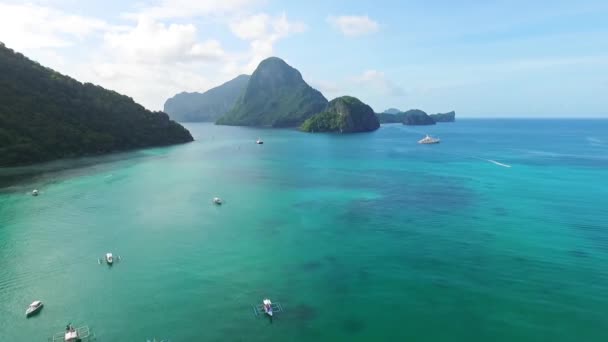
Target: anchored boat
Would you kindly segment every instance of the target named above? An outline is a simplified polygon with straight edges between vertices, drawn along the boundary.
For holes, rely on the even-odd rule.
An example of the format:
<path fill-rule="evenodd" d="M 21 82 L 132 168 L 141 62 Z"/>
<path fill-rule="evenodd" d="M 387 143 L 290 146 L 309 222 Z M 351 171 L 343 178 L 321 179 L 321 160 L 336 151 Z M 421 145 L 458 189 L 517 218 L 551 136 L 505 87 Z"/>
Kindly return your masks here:
<path fill-rule="evenodd" d="M 38 313 L 42 309 L 43 305 L 44 304 L 40 301 L 34 301 L 27 308 L 25 313 L 26 317 L 29 317 Z"/>
<path fill-rule="evenodd" d="M 105 262 L 107 264 L 111 266 L 115 262 L 120 261 L 120 256 L 116 256 L 116 258 L 112 253 L 108 252 L 103 257 L 98 259 L 98 263 L 100 264 Z"/>
<path fill-rule="evenodd" d="M 91 341 L 95 339 L 95 335 L 91 332 L 89 326 L 83 326 L 76 328 L 69 322 L 64 332 L 57 333 L 50 338 L 49 337 L 49 342 L 84 342 Z"/>
<path fill-rule="evenodd" d="M 284 311 L 280 303 L 274 303 L 269 299 L 267 298 L 262 301 L 262 304 L 254 305 L 253 308 L 254 314 L 257 316 L 261 314 L 263 314 L 267 315 L 272 318 L 275 312 L 276 313 Z"/>
<path fill-rule="evenodd" d="M 419 144 L 435 144 L 440 143 L 440 139 L 434 138 L 430 136 L 427 133 L 426 137 L 418 141 Z"/>

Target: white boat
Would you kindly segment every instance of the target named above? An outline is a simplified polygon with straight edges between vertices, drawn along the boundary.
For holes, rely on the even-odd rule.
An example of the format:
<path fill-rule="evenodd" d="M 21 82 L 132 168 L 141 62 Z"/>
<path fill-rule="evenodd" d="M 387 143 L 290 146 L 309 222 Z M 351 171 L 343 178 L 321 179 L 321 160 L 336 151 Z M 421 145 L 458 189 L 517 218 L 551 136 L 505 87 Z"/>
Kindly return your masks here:
<path fill-rule="evenodd" d="M 47 340 L 50 342 L 75 342 L 79 341 L 81 342 L 94 341 L 95 339 L 95 334 L 91 332 L 90 328 L 87 325 L 76 328 L 70 323 L 68 323 L 65 330 L 57 333 Z"/>
<path fill-rule="evenodd" d="M 426 137 L 418 141 L 419 144 L 435 144 L 440 143 L 440 139 L 434 138 L 430 136 L 427 133 Z"/>
<path fill-rule="evenodd" d="M 271 317 L 273 316 L 272 302 L 268 299 L 264 299 L 263 302 L 263 304 L 264 312 Z"/>
<path fill-rule="evenodd" d="M 32 196 L 38 196 L 39 192 L 37 189 L 34 189 L 32 192 Z"/>
<path fill-rule="evenodd" d="M 105 259 L 108 264 L 113 264 L 114 260 L 113 255 L 112 253 L 106 253 Z"/>
<path fill-rule="evenodd" d="M 264 142 L 260 139 L 262 138 L 258 138 L 256 141 L 256 144 L 263 144 Z"/>
<path fill-rule="evenodd" d="M 213 203 L 217 205 L 221 205 L 223 204 L 223 200 L 222 199 L 218 197 L 214 197 L 212 201 L 213 201 Z"/>
<path fill-rule="evenodd" d="M 28 317 L 31 316 L 37 313 L 42 309 L 43 305 L 44 304 L 40 301 L 35 301 L 30 304 L 25 313 L 27 318 Z"/>
<path fill-rule="evenodd" d="M 64 341 L 67 342 L 73 342 L 80 341 L 78 330 L 74 328 L 71 324 L 68 324 L 67 328 L 66 326 L 66 331 L 64 337 Z"/>

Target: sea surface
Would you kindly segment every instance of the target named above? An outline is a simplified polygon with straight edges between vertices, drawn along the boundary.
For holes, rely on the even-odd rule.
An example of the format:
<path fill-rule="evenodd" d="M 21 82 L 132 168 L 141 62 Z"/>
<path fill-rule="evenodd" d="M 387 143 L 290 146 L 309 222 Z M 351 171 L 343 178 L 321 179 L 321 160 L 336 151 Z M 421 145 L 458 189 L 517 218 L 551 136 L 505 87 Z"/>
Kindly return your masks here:
<path fill-rule="evenodd" d="M 398 124 L 384 125 L 375 133 L 346 135 L 308 134 L 297 131 L 187 124 L 196 139 L 193 143 L 0 171 L 0 341 L 45 341 L 71 321 L 75 326 L 88 325 L 100 341 L 144 341 L 154 338 L 176 341 L 608 341 L 608 120 L 463 120 L 426 127 L 409 127 Z M 254 316 L 252 306 L 267 296 L 285 308 L 273 321 Z M 27 319 L 23 316 L 28 303 L 38 299 L 46 304 L 40 315 Z M 97 264 L 106 251 L 122 257 L 113 267 Z M 440 138 L 442 144 L 425 146 L 415 143 L 427 133 Z M 211 203 L 215 195 L 226 200 L 221 207 Z M 28 195 L 33 188 L 41 190 L 38 198 Z M 260 136 L 266 144 L 253 143 Z"/>

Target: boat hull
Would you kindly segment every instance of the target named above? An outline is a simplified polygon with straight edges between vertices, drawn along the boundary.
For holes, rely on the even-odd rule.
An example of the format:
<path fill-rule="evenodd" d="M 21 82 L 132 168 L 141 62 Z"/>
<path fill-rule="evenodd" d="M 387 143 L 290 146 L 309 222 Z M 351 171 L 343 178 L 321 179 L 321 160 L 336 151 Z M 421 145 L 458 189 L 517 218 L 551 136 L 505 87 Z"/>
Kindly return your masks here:
<path fill-rule="evenodd" d="M 35 315 L 39 313 L 43 307 L 43 305 L 40 305 L 40 306 L 33 309 L 28 308 L 25 313 L 26 317 L 30 317 Z"/>

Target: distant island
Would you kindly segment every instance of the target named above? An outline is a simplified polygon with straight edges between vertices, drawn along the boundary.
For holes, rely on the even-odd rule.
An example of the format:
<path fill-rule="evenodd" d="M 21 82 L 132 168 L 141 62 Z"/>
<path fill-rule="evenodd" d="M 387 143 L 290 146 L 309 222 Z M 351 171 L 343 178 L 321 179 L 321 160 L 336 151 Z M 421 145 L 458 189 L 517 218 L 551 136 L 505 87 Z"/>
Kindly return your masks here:
<path fill-rule="evenodd" d="M 390 108 L 386 109 L 383 113 L 388 114 L 397 114 L 402 112 L 402 111 L 396 108 Z"/>
<path fill-rule="evenodd" d="M 402 123 L 406 125 L 432 125 L 436 124 L 435 120 L 428 115 L 428 114 L 421 110 L 417 109 L 412 109 L 402 113 L 403 117 Z"/>
<path fill-rule="evenodd" d="M 441 113 L 429 115 L 424 111 L 417 109 L 413 109 L 403 112 L 394 113 L 394 107 L 381 113 L 376 114 L 381 124 L 392 123 L 401 123 L 407 125 L 433 125 L 438 122 L 455 122 L 455 110 L 447 113 Z"/>
<path fill-rule="evenodd" d="M 175 95 L 167 100 L 164 105 L 164 111 L 174 120 L 181 122 L 214 122 L 221 116 L 233 108 L 240 95 L 242 94 L 248 83 L 250 75 L 241 75 L 217 87 L 210 89 L 203 93 L 194 92 L 192 93 L 183 92 Z"/>
<path fill-rule="evenodd" d="M 324 110 L 328 103 L 326 98 L 317 90 L 311 87 L 304 81 L 300 72 L 286 63 L 282 59 L 275 57 L 270 57 L 261 62 L 251 76 L 245 89 L 233 108 L 225 114 L 219 117 L 215 124 L 222 125 L 256 126 L 277 127 L 297 127 L 310 117 Z"/>
<path fill-rule="evenodd" d="M 437 122 L 455 122 L 455 111 L 450 111 L 452 112 L 443 113 L 431 114 L 430 117 L 434 119 Z"/>
<path fill-rule="evenodd" d="M 204 93 L 179 93 L 165 102 L 165 111 L 178 121 L 214 121 L 218 125 L 252 126 L 263 127 L 298 127 L 305 132 L 337 132 L 348 133 L 373 131 L 382 123 L 401 123 L 407 125 L 433 125 L 437 122 L 454 122 L 455 112 L 441 113 L 430 115 L 419 109 L 413 109 L 403 112 L 397 108 L 389 108 L 382 113 L 375 114 L 370 107 L 358 99 L 350 96 L 339 97 L 330 102 L 317 90 L 309 86 L 304 80 L 300 72 L 278 57 L 270 57 L 260 62 L 251 76 L 242 75 Z"/>
<path fill-rule="evenodd" d="M 354 97 L 348 96 L 342 96 L 331 101 L 323 112 L 316 114 L 305 121 L 301 126 L 301 130 L 308 132 L 331 132 L 350 133 L 374 131 L 380 127 L 379 121 L 371 107 Z"/>
<path fill-rule="evenodd" d="M 0 166 L 13 166 L 29 164 L 67 157 L 73 157 L 98 154 L 154 146 L 161 146 L 189 142 L 193 140 L 191 134 L 181 125 L 169 119 L 168 115 L 162 112 L 151 112 L 128 97 L 89 83 L 82 83 L 43 66 L 12 50 L 0 42 Z"/>

